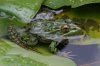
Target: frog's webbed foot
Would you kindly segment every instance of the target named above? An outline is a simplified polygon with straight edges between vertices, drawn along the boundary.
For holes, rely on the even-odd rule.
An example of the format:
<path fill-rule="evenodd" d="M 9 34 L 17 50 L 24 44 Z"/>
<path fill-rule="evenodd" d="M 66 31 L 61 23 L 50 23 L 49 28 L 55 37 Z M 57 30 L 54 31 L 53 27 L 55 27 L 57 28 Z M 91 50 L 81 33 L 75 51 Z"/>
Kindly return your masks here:
<path fill-rule="evenodd" d="M 68 44 L 69 40 L 68 39 L 64 39 L 60 42 L 54 41 L 53 40 L 49 46 L 51 51 L 51 52 L 56 53 L 61 50 Z"/>
<path fill-rule="evenodd" d="M 74 52 L 70 51 L 64 51 L 62 52 L 58 52 L 57 55 L 60 56 L 65 57 L 70 59 L 74 59 L 74 57 L 78 56 L 72 53 Z"/>

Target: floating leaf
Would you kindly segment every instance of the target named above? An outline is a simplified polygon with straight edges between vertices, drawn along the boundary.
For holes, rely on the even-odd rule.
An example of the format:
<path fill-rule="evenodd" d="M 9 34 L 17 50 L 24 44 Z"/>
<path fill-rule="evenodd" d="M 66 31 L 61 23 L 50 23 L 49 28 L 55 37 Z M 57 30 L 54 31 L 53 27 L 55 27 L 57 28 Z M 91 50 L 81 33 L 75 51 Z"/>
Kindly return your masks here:
<path fill-rule="evenodd" d="M 25 23 L 15 20 L 16 19 L 12 20 L 7 18 L 0 18 L 0 36 L 3 36 L 7 35 L 9 25 L 13 24 L 18 26 L 22 26 L 26 24 Z"/>
<path fill-rule="evenodd" d="M 6 12 L 8 14 L 14 16 L 16 16 L 17 19 L 22 21 L 23 22 L 30 22 L 31 20 L 35 15 L 39 9 L 43 0 L 19 0 L 21 1 L 15 0 L 0 0 L 0 11 Z"/>
<path fill-rule="evenodd" d="M 27 50 L 24 49 L 20 47 L 16 44 L 9 41 L 8 40 L 0 39 L 0 49 L 3 49 L 1 50 L 0 51 L 0 66 L 76 66 L 76 65 L 72 60 L 65 58 L 60 57 L 55 55 L 47 56 L 42 55 L 33 51 Z"/>
<path fill-rule="evenodd" d="M 100 0 L 46 0 L 44 1 L 44 5 L 45 5 L 51 8 L 55 9 L 59 8 L 63 6 L 72 6 L 72 8 L 78 7 L 86 4 L 95 3 L 100 3 Z"/>
<path fill-rule="evenodd" d="M 46 64 L 39 62 L 36 61 L 30 58 L 25 57 L 18 55 L 8 55 L 6 56 L 2 56 L 4 57 L 0 58 L 0 65 L 7 66 L 48 66 Z"/>

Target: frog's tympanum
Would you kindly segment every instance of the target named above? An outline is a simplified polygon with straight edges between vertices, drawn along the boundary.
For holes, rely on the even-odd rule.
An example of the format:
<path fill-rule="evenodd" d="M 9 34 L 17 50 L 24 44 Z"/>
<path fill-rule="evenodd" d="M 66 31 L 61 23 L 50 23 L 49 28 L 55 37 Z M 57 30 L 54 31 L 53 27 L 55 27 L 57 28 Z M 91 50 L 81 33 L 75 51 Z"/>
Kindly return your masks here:
<path fill-rule="evenodd" d="M 82 29 L 77 26 L 78 25 L 73 24 L 72 20 L 67 19 L 65 20 L 61 19 L 59 20 L 53 20 L 55 21 L 47 20 L 36 20 L 30 23 L 23 27 L 19 27 L 12 25 L 9 27 L 9 35 L 10 39 L 18 44 L 22 44 L 25 45 L 30 46 L 32 47 L 40 42 L 44 44 L 48 44 L 48 48 L 49 48 L 51 52 L 55 53 L 59 50 L 62 49 L 58 47 L 60 46 L 64 47 L 67 43 L 68 45 L 68 37 L 73 36 L 83 35 L 84 33 L 84 31 L 80 30 Z"/>

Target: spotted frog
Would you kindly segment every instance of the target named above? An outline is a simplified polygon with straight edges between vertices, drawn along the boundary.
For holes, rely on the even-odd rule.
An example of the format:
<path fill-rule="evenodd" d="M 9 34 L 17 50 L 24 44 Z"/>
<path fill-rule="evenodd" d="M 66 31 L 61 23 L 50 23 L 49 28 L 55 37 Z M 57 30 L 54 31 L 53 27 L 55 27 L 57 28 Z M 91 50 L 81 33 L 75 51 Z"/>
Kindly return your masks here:
<path fill-rule="evenodd" d="M 14 25 L 12 25 L 9 27 L 9 31 L 8 29 L 10 39 L 18 44 L 20 44 L 33 47 L 41 42 L 43 44 L 48 44 L 48 48 L 49 48 L 51 52 L 55 53 L 60 50 L 61 50 L 61 47 L 64 47 L 67 43 L 68 45 L 69 40 L 68 37 L 75 36 L 83 35 L 85 34 L 83 30 L 79 27 L 77 25 L 73 24 L 73 21 L 69 19 L 60 19 L 58 20 L 36 20 L 30 23 L 29 23 L 23 27 L 18 27 Z"/>

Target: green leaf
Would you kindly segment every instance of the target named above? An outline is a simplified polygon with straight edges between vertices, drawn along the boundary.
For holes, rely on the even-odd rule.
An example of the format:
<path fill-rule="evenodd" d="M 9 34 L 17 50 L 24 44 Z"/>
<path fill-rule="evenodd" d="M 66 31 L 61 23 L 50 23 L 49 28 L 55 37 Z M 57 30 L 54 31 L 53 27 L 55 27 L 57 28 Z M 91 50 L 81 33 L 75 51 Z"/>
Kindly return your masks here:
<path fill-rule="evenodd" d="M 77 66 L 72 60 L 65 58 L 54 55 L 50 56 L 45 56 L 35 52 L 34 51 L 26 50 L 20 47 L 16 44 L 4 39 L 0 39 L 0 66 Z"/>
<path fill-rule="evenodd" d="M 0 11 L 6 12 L 8 14 L 16 17 L 17 19 L 22 21 L 23 22 L 30 22 L 31 20 L 35 15 L 38 11 L 41 5 L 43 0 L 19 0 L 21 1 L 15 0 L 0 0 Z"/>
<path fill-rule="evenodd" d="M 48 66 L 46 64 L 36 61 L 30 58 L 25 57 L 18 55 L 5 55 L 7 56 L 2 56 L 4 57 L 0 58 L 0 65 L 5 66 Z"/>
<path fill-rule="evenodd" d="M 44 5 L 45 5 L 51 8 L 55 9 L 59 8 L 63 6 L 71 6 L 73 8 L 81 6 L 86 4 L 95 3 L 100 3 L 100 0 L 46 0 L 44 1 Z"/>
<path fill-rule="evenodd" d="M 0 18 L 0 36 L 4 36 L 7 35 L 8 31 L 8 29 L 9 25 L 13 24 L 19 26 L 19 27 L 25 25 L 26 23 L 21 22 L 14 19 L 15 20 L 13 20 L 6 18 Z"/>
<path fill-rule="evenodd" d="M 7 19 L 0 19 L 0 36 L 8 35 L 7 34 L 7 30 L 9 23 Z"/>

